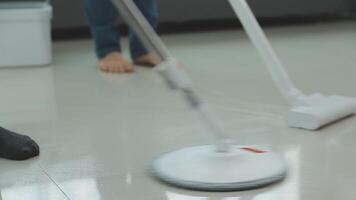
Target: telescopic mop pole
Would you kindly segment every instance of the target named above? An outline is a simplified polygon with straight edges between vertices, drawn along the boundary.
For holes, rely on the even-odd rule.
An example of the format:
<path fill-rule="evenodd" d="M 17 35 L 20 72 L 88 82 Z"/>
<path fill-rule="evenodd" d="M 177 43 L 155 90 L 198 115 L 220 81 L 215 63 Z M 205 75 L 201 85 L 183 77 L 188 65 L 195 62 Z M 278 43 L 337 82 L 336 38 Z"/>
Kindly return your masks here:
<path fill-rule="evenodd" d="M 284 67 L 273 49 L 264 32 L 258 22 L 251 9 L 245 0 L 229 0 L 235 11 L 247 33 L 267 67 L 275 83 L 278 87 L 283 96 L 287 99 L 290 104 L 294 105 L 304 103 L 300 101 L 305 95 L 293 84 Z"/>
<path fill-rule="evenodd" d="M 179 66 L 179 62 L 172 56 L 168 49 L 149 23 L 137 7 L 132 0 L 113 0 L 113 2 L 119 10 L 121 15 L 135 32 L 147 48 L 156 53 L 162 62 L 157 66 L 163 79 L 165 80 L 170 87 L 181 91 L 189 104 L 194 109 L 199 113 L 203 122 L 217 139 L 218 140 L 217 151 L 221 152 L 225 152 L 229 150 L 230 140 L 225 133 L 219 120 L 211 110 L 207 103 L 201 100 L 193 89 L 192 84 L 188 76 L 184 73 L 183 68 Z"/>

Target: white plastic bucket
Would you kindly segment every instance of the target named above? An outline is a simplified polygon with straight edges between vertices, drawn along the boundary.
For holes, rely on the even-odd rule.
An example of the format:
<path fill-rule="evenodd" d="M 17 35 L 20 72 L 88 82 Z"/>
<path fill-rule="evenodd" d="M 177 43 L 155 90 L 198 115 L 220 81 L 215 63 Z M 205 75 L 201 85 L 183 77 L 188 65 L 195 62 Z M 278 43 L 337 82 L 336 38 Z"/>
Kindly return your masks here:
<path fill-rule="evenodd" d="M 0 3 L 0 67 L 27 66 L 46 65 L 51 63 L 52 57 L 51 27 L 52 11 L 52 7 L 46 3 L 32 3 Z"/>

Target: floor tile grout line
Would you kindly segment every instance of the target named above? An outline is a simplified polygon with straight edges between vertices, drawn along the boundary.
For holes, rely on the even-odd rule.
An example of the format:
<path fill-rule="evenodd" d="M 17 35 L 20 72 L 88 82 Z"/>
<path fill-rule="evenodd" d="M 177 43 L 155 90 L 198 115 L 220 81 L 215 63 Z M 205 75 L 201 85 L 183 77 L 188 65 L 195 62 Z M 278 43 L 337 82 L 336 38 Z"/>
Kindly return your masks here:
<path fill-rule="evenodd" d="M 39 162 L 38 165 L 43 173 L 49 178 L 51 182 L 57 186 L 57 187 L 66 198 L 67 200 L 71 200 L 71 199 L 64 191 L 54 179 L 49 175 L 41 165 Z"/>

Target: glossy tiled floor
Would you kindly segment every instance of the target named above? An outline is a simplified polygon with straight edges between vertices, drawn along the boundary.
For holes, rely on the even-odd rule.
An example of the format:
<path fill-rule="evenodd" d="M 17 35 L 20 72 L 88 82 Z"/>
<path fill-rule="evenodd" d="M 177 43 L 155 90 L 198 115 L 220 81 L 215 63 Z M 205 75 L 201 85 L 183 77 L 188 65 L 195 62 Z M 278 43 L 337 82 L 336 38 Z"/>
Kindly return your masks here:
<path fill-rule="evenodd" d="M 42 152 L 39 158 L 23 162 L 0 160 L 0 183 L 2 200 L 59 200 L 63 199 L 86 200 L 311 200 L 355 199 L 356 194 L 356 145 L 356 118 L 350 118 L 316 132 L 287 128 L 282 117 L 288 106 L 276 89 L 253 48 L 242 31 L 223 31 L 218 32 L 171 35 L 163 37 L 174 54 L 186 63 L 188 72 L 194 80 L 198 91 L 210 102 L 224 122 L 232 137 L 242 144 L 253 144 L 267 146 L 280 153 L 287 159 L 290 169 L 288 178 L 282 183 L 266 188 L 252 191 L 227 193 L 211 193 L 187 191 L 160 184 L 147 175 L 145 168 L 151 158 L 160 153 L 197 144 L 211 143 L 211 138 L 205 136 L 196 119 L 176 92 L 169 91 L 155 72 L 149 69 L 137 68 L 137 73 L 130 75 L 108 75 L 100 73 L 95 69 L 95 59 L 92 54 L 90 41 L 79 41 L 59 42 L 55 44 L 55 61 L 50 67 L 7 69 L 0 69 L 0 86 L 2 97 L 0 102 L 1 124 L 14 130 L 28 134 L 39 142 Z M 271 28 L 267 32 L 295 82 L 307 92 L 319 91 L 329 94 L 356 96 L 356 63 L 356 22 Z"/>

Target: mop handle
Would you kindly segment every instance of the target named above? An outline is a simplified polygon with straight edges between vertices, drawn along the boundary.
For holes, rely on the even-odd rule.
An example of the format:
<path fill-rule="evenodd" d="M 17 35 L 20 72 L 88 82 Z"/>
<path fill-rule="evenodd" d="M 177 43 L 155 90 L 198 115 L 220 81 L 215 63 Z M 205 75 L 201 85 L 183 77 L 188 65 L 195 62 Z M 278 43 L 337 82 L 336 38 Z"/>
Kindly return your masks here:
<path fill-rule="evenodd" d="M 272 47 L 265 34 L 263 30 L 259 24 L 251 9 L 245 0 L 229 0 L 230 4 L 232 5 L 233 9 L 240 20 L 248 35 L 268 69 L 271 75 L 273 80 L 279 89 L 282 94 L 287 100 L 289 103 L 294 104 L 300 101 L 303 96 L 302 92 L 297 89 L 292 82 L 285 69 Z"/>
<path fill-rule="evenodd" d="M 137 7 L 132 0 L 113 0 L 113 2 L 119 10 L 121 15 L 135 32 L 147 48 L 155 52 L 162 61 L 158 66 L 160 74 L 167 83 L 174 89 L 180 89 L 191 106 L 199 113 L 204 124 L 209 128 L 210 132 L 214 134 L 218 140 L 217 151 L 227 151 L 229 146 L 230 141 L 226 135 L 219 121 L 215 116 L 208 105 L 200 99 L 194 91 L 190 80 L 187 75 L 183 72 L 183 68 L 179 66 L 178 62 L 171 54 L 168 49 L 149 23 Z"/>

